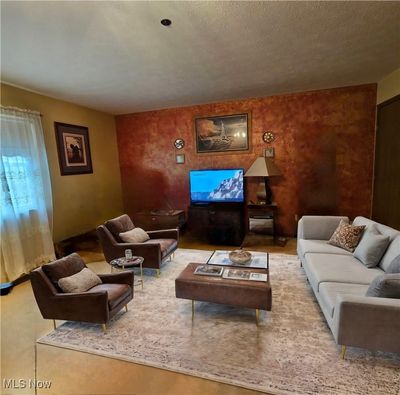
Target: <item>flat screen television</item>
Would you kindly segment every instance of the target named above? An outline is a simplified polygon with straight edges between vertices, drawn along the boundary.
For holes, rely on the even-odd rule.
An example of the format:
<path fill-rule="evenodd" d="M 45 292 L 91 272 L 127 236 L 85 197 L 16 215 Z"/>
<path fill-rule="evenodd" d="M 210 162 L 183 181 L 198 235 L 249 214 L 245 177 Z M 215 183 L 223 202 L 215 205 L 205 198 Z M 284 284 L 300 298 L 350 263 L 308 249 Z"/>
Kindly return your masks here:
<path fill-rule="evenodd" d="M 243 169 L 238 168 L 236 169 L 219 169 L 197 170 L 191 170 L 189 174 L 190 182 L 190 198 L 192 204 L 225 203 L 240 203 L 244 202 L 243 173 Z"/>

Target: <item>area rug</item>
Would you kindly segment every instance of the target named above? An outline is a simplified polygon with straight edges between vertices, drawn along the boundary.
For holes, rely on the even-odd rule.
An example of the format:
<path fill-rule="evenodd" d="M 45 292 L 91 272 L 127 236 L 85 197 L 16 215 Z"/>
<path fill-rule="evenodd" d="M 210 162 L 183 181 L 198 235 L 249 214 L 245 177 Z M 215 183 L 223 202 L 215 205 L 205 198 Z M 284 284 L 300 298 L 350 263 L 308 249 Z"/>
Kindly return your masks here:
<path fill-rule="evenodd" d="M 206 262 L 212 252 L 207 251 L 179 249 L 175 254 L 175 258 L 164 266 L 159 279 L 149 275 L 145 279 L 144 291 L 137 287 L 128 312 L 121 311 L 110 323 L 107 333 L 103 334 L 100 325 L 67 322 L 38 341 L 41 343 L 91 353 L 178 372 L 273 394 L 316 394 L 320 395 L 351 394 L 398 395 L 400 391 L 400 355 L 349 348 L 346 359 L 340 360 L 339 349 L 333 339 L 296 256 L 277 254 L 270 254 L 270 272 L 273 298 L 272 312 L 262 313 L 259 327 L 255 325 L 254 310 L 231 307 L 209 303 L 196 302 L 195 318 L 192 322 L 190 301 L 175 298 L 174 280 L 189 262 Z"/>

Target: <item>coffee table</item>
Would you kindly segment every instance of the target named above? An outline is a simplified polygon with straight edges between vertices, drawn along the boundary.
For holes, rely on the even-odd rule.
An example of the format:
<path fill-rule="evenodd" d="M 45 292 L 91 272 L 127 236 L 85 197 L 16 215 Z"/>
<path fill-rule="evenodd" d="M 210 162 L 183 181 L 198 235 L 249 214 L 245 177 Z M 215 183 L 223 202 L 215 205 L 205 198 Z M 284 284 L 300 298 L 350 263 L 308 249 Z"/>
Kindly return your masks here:
<path fill-rule="evenodd" d="M 175 292 L 177 298 L 188 299 L 192 301 L 192 320 L 194 317 L 194 301 L 201 301 L 255 309 L 256 322 L 257 326 L 259 322 L 259 310 L 271 311 L 272 303 L 272 295 L 268 268 L 259 269 L 255 268 L 242 268 L 252 272 L 268 274 L 268 282 L 226 279 L 222 277 L 207 276 L 194 274 L 194 272 L 199 265 L 205 265 L 200 263 L 189 263 L 175 281 Z"/>
<path fill-rule="evenodd" d="M 228 266 L 232 266 L 244 268 L 258 268 L 269 269 L 269 253 L 267 252 L 250 251 L 252 256 L 251 262 L 244 264 L 236 264 L 232 262 L 229 258 L 229 253 L 232 251 L 222 250 L 215 250 L 207 262 L 207 264 L 212 265 Z"/>

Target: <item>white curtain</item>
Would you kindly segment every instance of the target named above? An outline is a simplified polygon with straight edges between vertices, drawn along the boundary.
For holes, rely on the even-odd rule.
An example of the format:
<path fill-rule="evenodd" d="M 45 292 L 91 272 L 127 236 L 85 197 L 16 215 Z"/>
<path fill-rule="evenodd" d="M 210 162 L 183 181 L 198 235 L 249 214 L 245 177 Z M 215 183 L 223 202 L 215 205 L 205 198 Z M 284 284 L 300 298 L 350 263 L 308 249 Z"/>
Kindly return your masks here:
<path fill-rule="evenodd" d="M 50 178 L 41 122 L 40 114 L 32 111 L 1 107 L 0 173 L 1 189 L 1 252 L 2 266 L 8 280 L 12 281 L 36 267 L 55 258 L 52 237 L 52 202 Z"/>

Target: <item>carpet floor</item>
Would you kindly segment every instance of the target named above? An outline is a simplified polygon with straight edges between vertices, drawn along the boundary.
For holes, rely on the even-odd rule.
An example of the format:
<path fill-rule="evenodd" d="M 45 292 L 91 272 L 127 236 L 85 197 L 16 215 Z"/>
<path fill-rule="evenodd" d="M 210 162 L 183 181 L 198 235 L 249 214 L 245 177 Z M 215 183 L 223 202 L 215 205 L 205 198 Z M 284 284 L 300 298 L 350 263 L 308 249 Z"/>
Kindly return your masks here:
<path fill-rule="evenodd" d="M 144 291 L 135 286 L 135 295 L 128 312 L 122 310 L 109 324 L 107 333 L 103 334 L 100 325 L 68 322 L 37 341 L 41 343 L 91 353 L 187 374 L 273 394 L 303 394 L 334 395 L 351 394 L 400 395 L 400 355 L 348 348 L 346 360 L 340 360 L 339 350 L 325 321 L 296 256 L 270 253 L 270 271 L 272 291 L 272 311 L 260 314 L 260 326 L 255 326 L 255 310 L 238 308 L 196 301 L 195 319 L 192 323 L 190 301 L 175 298 L 175 279 L 189 262 L 206 262 L 212 252 L 207 251 L 178 249 L 172 261 L 165 264 L 158 279 L 149 275 L 145 278 Z"/>

